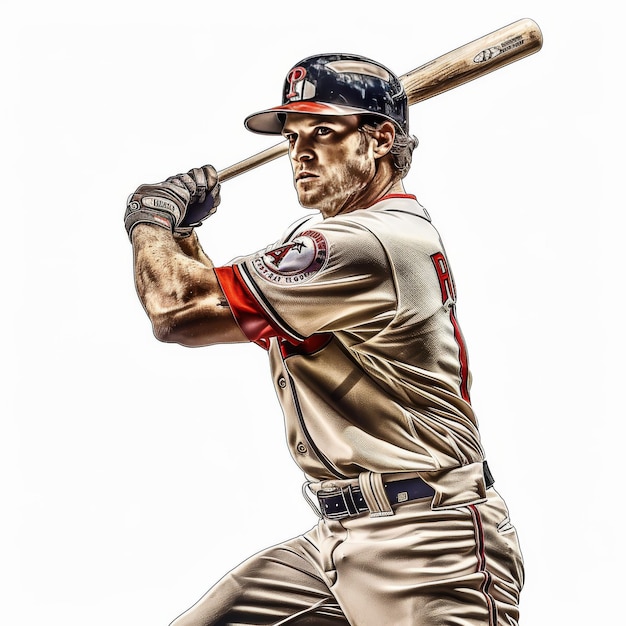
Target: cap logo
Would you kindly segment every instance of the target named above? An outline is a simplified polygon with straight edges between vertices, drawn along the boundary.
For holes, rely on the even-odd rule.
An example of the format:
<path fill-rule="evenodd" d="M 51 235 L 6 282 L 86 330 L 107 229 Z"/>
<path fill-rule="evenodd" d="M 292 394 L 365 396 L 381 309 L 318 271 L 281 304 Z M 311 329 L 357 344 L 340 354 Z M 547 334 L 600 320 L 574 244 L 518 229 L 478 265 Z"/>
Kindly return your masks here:
<path fill-rule="evenodd" d="M 285 97 L 286 99 L 290 99 L 294 98 L 299 95 L 302 96 L 301 89 L 299 94 L 296 90 L 297 83 L 303 81 L 306 76 L 307 72 L 305 68 L 300 66 L 297 66 L 292 69 L 287 76 L 287 80 L 289 84 L 289 92 Z"/>

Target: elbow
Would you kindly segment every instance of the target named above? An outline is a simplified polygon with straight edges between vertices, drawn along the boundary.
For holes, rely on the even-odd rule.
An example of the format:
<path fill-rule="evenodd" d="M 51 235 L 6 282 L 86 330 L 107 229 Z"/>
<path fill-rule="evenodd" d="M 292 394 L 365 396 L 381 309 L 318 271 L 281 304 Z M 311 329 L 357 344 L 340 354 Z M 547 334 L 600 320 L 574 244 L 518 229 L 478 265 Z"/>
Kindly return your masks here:
<path fill-rule="evenodd" d="M 147 300 L 145 309 L 151 322 L 154 337 L 159 341 L 165 343 L 173 343 L 188 347 L 198 347 L 212 345 L 218 343 L 227 343 L 248 341 L 240 330 L 229 307 L 223 304 L 223 300 L 214 295 L 201 298 L 190 299 L 184 302 L 179 299 L 174 303 L 170 300 L 151 298 Z"/>
<path fill-rule="evenodd" d="M 157 321 L 153 320 L 152 326 L 154 338 L 163 343 L 178 344 L 185 347 L 196 347 L 203 344 L 199 342 L 188 332 L 183 332 L 166 320 L 161 320 Z"/>
<path fill-rule="evenodd" d="M 146 300 L 144 307 L 147 313 L 152 326 L 152 331 L 154 336 L 159 342 L 168 343 L 174 343 L 186 346 L 192 346 L 196 345 L 193 339 L 193 324 L 190 322 L 189 307 L 172 307 L 171 302 L 161 299 L 151 298 Z"/>
<path fill-rule="evenodd" d="M 151 322 L 153 335 L 159 342 L 166 343 L 176 343 L 182 345 L 192 345 L 186 336 L 188 333 L 183 331 L 186 327 L 182 320 L 179 312 L 162 306 L 151 310 L 147 308 L 148 316 Z"/>
<path fill-rule="evenodd" d="M 150 316 L 152 324 L 152 328 L 154 336 L 158 341 L 165 343 L 181 343 L 175 331 L 170 319 L 168 315 Z"/>
<path fill-rule="evenodd" d="M 183 316 L 169 315 L 160 315 L 151 317 L 153 333 L 156 338 L 159 342 L 177 344 L 186 347 L 198 347 L 211 345 L 220 342 L 213 337 L 215 329 L 215 325 L 210 323 L 208 319 L 201 323 L 194 318 L 189 320 Z"/>

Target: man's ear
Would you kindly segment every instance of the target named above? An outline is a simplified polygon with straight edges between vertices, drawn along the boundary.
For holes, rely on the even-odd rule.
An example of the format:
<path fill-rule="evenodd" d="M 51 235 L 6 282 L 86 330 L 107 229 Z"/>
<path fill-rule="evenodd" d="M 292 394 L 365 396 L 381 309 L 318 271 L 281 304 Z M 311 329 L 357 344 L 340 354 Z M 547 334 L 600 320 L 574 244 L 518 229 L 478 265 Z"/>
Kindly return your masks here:
<path fill-rule="evenodd" d="M 385 121 L 371 134 L 375 140 L 374 152 L 375 158 L 379 158 L 389 153 L 393 145 L 395 137 L 395 127 L 391 121 Z"/>

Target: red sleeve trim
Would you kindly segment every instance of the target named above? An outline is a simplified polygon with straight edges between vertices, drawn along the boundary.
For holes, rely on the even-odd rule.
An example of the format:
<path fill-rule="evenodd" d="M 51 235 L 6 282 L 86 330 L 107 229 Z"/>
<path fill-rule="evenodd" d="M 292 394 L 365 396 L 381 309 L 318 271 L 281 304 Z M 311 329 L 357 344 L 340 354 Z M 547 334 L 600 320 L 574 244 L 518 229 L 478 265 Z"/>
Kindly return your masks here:
<path fill-rule="evenodd" d="M 219 283 L 224 293 L 233 314 L 239 326 L 248 339 L 267 350 L 269 346 L 270 337 L 282 336 L 284 334 L 269 319 L 256 299 L 245 284 L 236 266 L 215 267 L 214 269 Z"/>

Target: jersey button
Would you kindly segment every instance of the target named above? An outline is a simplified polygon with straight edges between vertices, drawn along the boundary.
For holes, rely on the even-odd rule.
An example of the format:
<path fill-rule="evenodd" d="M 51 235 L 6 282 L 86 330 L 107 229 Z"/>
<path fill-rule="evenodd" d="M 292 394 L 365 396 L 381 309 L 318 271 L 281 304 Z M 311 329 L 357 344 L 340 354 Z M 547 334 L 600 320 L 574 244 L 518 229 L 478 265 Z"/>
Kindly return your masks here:
<path fill-rule="evenodd" d="M 305 444 L 301 442 L 297 444 L 296 448 L 299 454 L 306 454 L 308 450 Z"/>
<path fill-rule="evenodd" d="M 287 384 L 286 380 L 285 378 L 281 376 L 278 380 L 278 386 L 282 389 L 286 388 Z"/>

